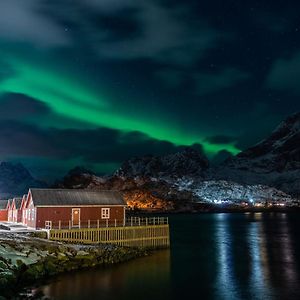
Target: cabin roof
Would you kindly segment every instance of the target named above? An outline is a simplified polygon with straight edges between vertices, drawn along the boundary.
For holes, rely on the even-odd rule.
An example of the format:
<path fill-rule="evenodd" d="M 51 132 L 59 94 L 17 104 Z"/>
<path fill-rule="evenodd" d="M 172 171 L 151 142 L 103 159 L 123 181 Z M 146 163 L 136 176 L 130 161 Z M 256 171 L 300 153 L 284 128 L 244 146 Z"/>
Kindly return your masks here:
<path fill-rule="evenodd" d="M 0 200 L 0 210 L 5 210 L 6 209 L 8 204 L 8 200 Z"/>
<path fill-rule="evenodd" d="M 9 199 L 8 198 L 7 203 L 9 210 L 12 204 L 13 199 Z"/>
<path fill-rule="evenodd" d="M 124 205 L 125 207 L 126 204 L 123 198 L 119 192 L 115 191 L 93 191 L 87 190 L 65 189 L 30 189 L 31 194 L 33 202 L 35 206 L 45 206 L 78 205 L 84 206 L 85 205 Z"/>
<path fill-rule="evenodd" d="M 15 208 L 18 209 L 20 209 L 21 208 L 22 198 L 14 198 L 13 200 L 15 204 Z"/>

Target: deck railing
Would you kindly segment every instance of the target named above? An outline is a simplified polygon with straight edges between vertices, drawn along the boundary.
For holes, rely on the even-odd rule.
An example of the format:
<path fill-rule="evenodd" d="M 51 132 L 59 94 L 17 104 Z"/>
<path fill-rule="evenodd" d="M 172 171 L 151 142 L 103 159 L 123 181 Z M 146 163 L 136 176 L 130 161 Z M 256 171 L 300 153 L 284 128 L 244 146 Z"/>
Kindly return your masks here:
<path fill-rule="evenodd" d="M 90 244 L 105 243 L 116 244 L 122 246 L 157 248 L 164 248 L 169 247 L 170 243 L 168 218 L 139 218 L 130 218 L 125 221 L 122 226 L 116 226 L 90 227 L 86 228 L 86 227 L 66 229 L 53 229 L 49 230 L 49 239 L 57 241 L 62 241 L 71 243 Z"/>
<path fill-rule="evenodd" d="M 141 226 L 164 225 L 168 225 L 168 217 L 130 217 L 125 219 L 104 219 L 92 220 L 80 221 L 75 223 L 71 220 L 67 221 L 46 221 L 45 226 L 46 229 L 56 229 L 89 228 L 118 227 L 133 226 Z"/>

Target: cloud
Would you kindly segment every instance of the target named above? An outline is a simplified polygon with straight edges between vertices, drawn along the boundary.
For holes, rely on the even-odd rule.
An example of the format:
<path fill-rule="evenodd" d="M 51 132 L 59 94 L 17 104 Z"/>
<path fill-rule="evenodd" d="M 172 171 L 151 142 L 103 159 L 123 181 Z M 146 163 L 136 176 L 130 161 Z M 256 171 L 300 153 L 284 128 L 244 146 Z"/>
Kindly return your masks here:
<path fill-rule="evenodd" d="M 137 0 L 99 0 L 71 1 L 19 0 L 1 0 L 0 5 L 0 37 L 5 40 L 29 43 L 41 47 L 53 47 L 77 45 L 80 38 L 80 45 L 84 44 L 98 54 L 101 59 L 126 60 L 150 59 L 156 62 L 167 64 L 185 65 L 194 63 L 205 54 L 207 50 L 216 46 L 220 40 L 227 39 L 227 34 L 216 30 L 207 24 L 204 19 L 190 18 L 190 6 L 182 4 L 174 4 L 168 7 L 162 2 L 154 0 L 145 1 Z"/>
<path fill-rule="evenodd" d="M 184 71 L 175 69 L 173 68 L 164 68 L 155 72 L 155 76 L 159 81 L 163 83 L 163 85 L 169 88 L 179 87 L 185 82 L 190 80 L 190 74 Z"/>
<path fill-rule="evenodd" d="M 14 71 L 10 66 L 9 64 L 1 60 L 0 61 L 0 84 L 2 80 L 5 80 L 10 77 L 14 75 Z"/>
<path fill-rule="evenodd" d="M 221 35 L 219 32 L 209 27 L 202 21 L 192 22 L 188 19 L 188 15 L 185 8 L 165 7 L 157 1 L 105 1 L 101 3 L 95 3 L 98 1 L 89 1 L 88 3 L 97 6 L 100 19 L 102 14 L 113 14 L 114 18 L 124 18 L 124 9 L 131 9 L 130 17 L 135 19 L 139 34 L 129 37 L 125 40 L 110 39 L 109 27 L 105 29 L 106 34 L 101 34 L 101 28 L 97 29 L 97 34 L 92 27 L 89 34 L 93 37 L 96 50 L 101 57 L 105 58 L 129 60 L 136 59 L 151 59 L 157 62 L 163 63 L 180 64 L 189 64 L 197 60 L 202 57 L 205 51 L 215 46 L 220 39 L 224 38 L 226 34 Z"/>
<path fill-rule="evenodd" d="M 299 83 L 300 71 L 300 53 L 297 53 L 296 55 L 288 59 L 280 59 L 276 61 L 273 65 L 267 78 L 267 87 L 278 90 L 284 90 L 291 91 L 296 94 L 300 94 L 300 87 Z"/>
<path fill-rule="evenodd" d="M 0 37 L 5 38 L 6 40 L 30 43 L 39 46 L 47 47 L 60 46 L 69 44 L 70 40 L 63 27 L 56 23 L 53 18 L 47 17 L 45 11 L 47 8 L 45 0 L 0 0 Z"/>
<path fill-rule="evenodd" d="M 168 68 L 163 68 L 155 72 L 156 78 L 161 82 L 168 88 L 181 88 L 186 85 L 191 86 L 194 90 L 197 95 L 204 95 L 216 92 L 223 89 L 231 87 L 249 78 L 250 76 L 249 74 L 234 67 L 227 67 L 218 71 L 214 73 L 207 73 L 199 71 L 199 72 L 192 70 L 188 70 L 184 68 L 178 69 L 179 68 L 166 67 Z"/>
<path fill-rule="evenodd" d="M 37 117 L 41 115 L 46 115 L 50 113 L 49 108 L 43 103 L 25 95 L 16 93 L 8 93 L 0 96 L 0 120 L 18 119 L 23 119 L 29 117 Z"/>
<path fill-rule="evenodd" d="M 6 161 L 21 162 L 27 167 L 29 167 L 33 174 L 45 180 L 51 180 L 60 177 L 70 169 L 77 165 L 81 165 L 94 170 L 102 174 L 108 174 L 114 171 L 125 161 L 133 157 L 137 157 L 147 155 L 164 155 L 181 151 L 187 147 L 181 146 L 176 146 L 170 142 L 155 140 L 139 132 L 133 132 L 125 133 L 120 131 L 107 128 L 88 129 L 84 130 L 76 129 L 39 128 L 36 126 L 16 121 L 0 121 L 0 161 Z M 192 147 L 203 153 L 203 145 L 196 143 Z"/>
<path fill-rule="evenodd" d="M 201 95 L 207 94 L 218 91 L 222 89 L 228 88 L 233 86 L 244 80 L 248 79 L 250 75 L 247 73 L 238 69 L 231 67 L 227 67 L 229 68 L 225 68 L 217 73 L 211 73 L 213 74 L 205 73 L 198 73 L 193 76 L 195 82 L 196 94 Z"/>
<path fill-rule="evenodd" d="M 89 6 L 93 8 L 93 9 L 97 9 L 103 12 L 109 12 L 109 13 L 126 8 L 130 7 L 134 7 L 138 5 L 143 3 L 143 0 L 95 0 L 84 0 L 84 4 Z"/>
<path fill-rule="evenodd" d="M 260 12 L 255 15 L 256 16 L 254 20 L 257 25 L 261 28 L 262 26 L 268 30 L 274 33 L 282 33 L 288 30 L 289 30 L 292 25 L 293 22 L 298 19 L 298 15 L 292 16 L 292 15 L 291 11 L 289 14 L 289 18 L 284 17 L 287 15 L 280 13 L 282 14 L 280 14 L 273 12 L 267 11 L 269 12 Z"/>
<path fill-rule="evenodd" d="M 120 131 L 107 128 L 87 129 L 72 129 L 40 128 L 31 124 L 27 124 L 17 121 L 0 121 L 0 155 L 4 158 L 9 158 L 17 156 L 24 157 L 28 156 L 40 158 L 59 159 L 67 159 L 65 160 L 79 159 L 88 163 L 119 163 L 133 156 L 140 156 L 146 153 L 158 155 L 166 153 L 174 152 L 180 148 L 169 142 L 155 140 L 139 132 L 133 132 L 125 133 Z"/>

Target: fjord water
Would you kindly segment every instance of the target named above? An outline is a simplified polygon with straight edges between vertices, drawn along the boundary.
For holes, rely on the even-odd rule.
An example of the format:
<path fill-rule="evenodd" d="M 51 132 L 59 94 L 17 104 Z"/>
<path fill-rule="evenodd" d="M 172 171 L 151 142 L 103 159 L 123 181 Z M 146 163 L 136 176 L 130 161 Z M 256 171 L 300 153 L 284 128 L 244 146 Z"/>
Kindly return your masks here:
<path fill-rule="evenodd" d="M 38 289 L 48 297 L 54 299 L 74 300 L 81 299 L 139 299 L 146 300 L 162 299 L 166 300 L 179 299 L 300 299 L 300 215 L 296 214 L 276 213 L 243 213 L 227 214 L 174 215 L 170 216 L 171 240 L 171 249 L 157 252 L 153 255 L 116 266 L 103 269 L 90 270 L 64 275 Z"/>

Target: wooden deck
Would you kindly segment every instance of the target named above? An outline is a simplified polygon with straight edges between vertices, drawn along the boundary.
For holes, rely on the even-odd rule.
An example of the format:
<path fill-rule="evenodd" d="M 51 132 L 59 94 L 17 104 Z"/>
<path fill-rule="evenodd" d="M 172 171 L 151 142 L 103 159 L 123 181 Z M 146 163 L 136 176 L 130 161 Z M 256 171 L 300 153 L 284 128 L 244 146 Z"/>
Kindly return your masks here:
<path fill-rule="evenodd" d="M 114 244 L 122 246 L 136 247 L 157 248 L 168 248 L 170 245 L 169 226 L 167 218 L 150 218 L 144 219 L 136 218 L 131 220 L 123 226 L 92 228 L 53 229 L 49 230 L 49 239 L 57 241 L 63 241 L 71 243 L 90 244 L 105 243 L 110 244 Z"/>

